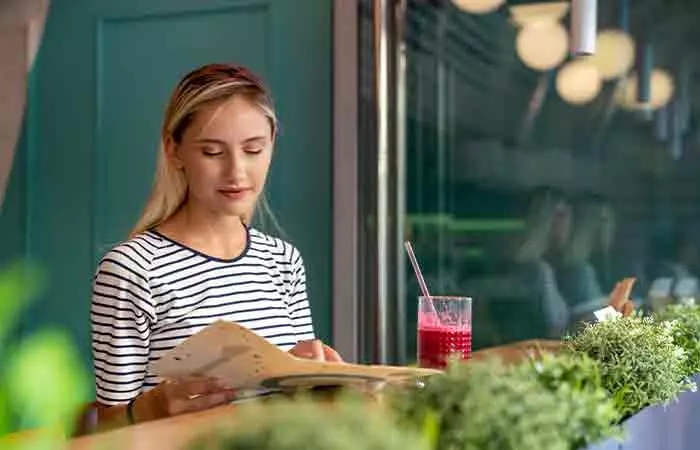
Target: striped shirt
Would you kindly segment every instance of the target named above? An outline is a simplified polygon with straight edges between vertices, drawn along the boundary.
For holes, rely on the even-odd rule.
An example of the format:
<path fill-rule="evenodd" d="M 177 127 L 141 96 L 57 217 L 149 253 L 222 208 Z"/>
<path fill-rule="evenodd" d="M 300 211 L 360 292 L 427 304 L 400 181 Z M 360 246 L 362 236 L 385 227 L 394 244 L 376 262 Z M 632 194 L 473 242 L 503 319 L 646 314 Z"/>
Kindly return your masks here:
<path fill-rule="evenodd" d="M 305 271 L 301 255 L 292 245 L 249 227 L 245 252 L 231 261 L 208 256 L 174 241 L 154 231 L 146 232 L 113 248 L 101 260 L 94 281 L 91 311 L 92 346 L 96 383 L 96 395 L 99 402 L 110 405 L 128 402 L 141 392 L 153 388 L 160 380 L 148 371 L 149 364 L 190 336 L 217 320 L 234 321 L 250 329 L 285 351 L 291 349 L 298 341 L 313 338 L 314 334 L 306 290 Z"/>

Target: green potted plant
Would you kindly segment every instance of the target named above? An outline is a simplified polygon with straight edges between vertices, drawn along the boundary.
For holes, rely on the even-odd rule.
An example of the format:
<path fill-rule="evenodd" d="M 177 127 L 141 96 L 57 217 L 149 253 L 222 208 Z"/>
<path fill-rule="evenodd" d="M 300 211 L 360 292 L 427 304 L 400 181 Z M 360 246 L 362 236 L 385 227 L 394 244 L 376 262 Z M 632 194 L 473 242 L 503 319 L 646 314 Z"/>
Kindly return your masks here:
<path fill-rule="evenodd" d="M 683 365 L 684 374 L 689 377 L 700 373 L 700 306 L 693 301 L 689 301 L 681 303 L 669 305 L 658 312 L 656 317 L 661 321 L 670 322 L 672 325 L 672 332 L 675 344 L 679 346 L 685 350 L 687 356 Z"/>
<path fill-rule="evenodd" d="M 567 427 L 572 449 L 580 448 L 614 437 L 621 437 L 622 433 L 618 423 L 620 419 L 619 412 L 603 387 L 598 364 L 588 356 L 567 351 L 556 354 L 543 353 L 536 359 L 532 359 L 523 363 L 516 369 L 533 375 L 544 388 L 552 392 L 562 402 L 568 405 Z"/>
<path fill-rule="evenodd" d="M 436 431 L 435 449 L 494 450 L 528 450 L 532 449 L 569 450 L 581 433 L 574 437 L 568 421 L 572 414 L 569 392 L 563 397 L 560 390 L 546 388 L 533 371 L 506 367 L 497 359 L 463 364 L 455 363 L 443 374 L 426 379 L 425 386 L 392 391 L 387 398 L 389 406 L 407 427 L 434 427 Z"/>
<path fill-rule="evenodd" d="M 312 401 L 308 399 L 280 400 L 240 407 L 227 430 L 208 432 L 192 443 L 189 450 L 354 450 L 358 449 L 379 450 L 428 450 L 426 442 L 417 433 L 399 428 L 391 416 L 387 414 L 378 406 L 347 397 L 337 400 L 332 404 Z"/>
<path fill-rule="evenodd" d="M 587 355 L 599 364 L 602 384 L 614 401 L 617 409 L 626 417 L 634 414 L 647 406 L 666 403 L 676 398 L 683 390 L 692 388 L 692 384 L 686 381 L 684 367 L 687 357 L 684 350 L 675 344 L 672 324 L 668 322 L 657 322 L 651 317 L 645 317 L 635 314 L 630 316 L 593 323 L 586 324 L 578 334 L 569 340 L 570 347 L 576 352 Z"/>

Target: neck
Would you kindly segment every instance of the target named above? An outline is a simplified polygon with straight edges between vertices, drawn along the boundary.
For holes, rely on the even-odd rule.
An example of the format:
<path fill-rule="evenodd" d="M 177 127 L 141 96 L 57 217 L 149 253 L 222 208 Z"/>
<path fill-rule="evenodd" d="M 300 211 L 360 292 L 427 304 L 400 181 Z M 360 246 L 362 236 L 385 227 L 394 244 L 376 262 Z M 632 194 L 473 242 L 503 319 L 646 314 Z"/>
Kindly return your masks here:
<path fill-rule="evenodd" d="M 206 254 L 227 259 L 232 258 L 239 255 L 245 247 L 247 234 L 242 219 L 236 216 L 225 216 L 216 214 L 198 207 L 191 202 L 186 202 L 178 212 L 168 221 L 159 227 L 159 231 L 178 241 Z"/>
<path fill-rule="evenodd" d="M 242 231 L 243 227 L 242 217 L 236 216 L 227 216 L 213 213 L 210 211 L 199 207 L 195 204 L 191 202 L 186 202 L 181 211 L 184 224 L 194 233 L 203 236 L 217 237 L 218 236 L 232 236 Z"/>

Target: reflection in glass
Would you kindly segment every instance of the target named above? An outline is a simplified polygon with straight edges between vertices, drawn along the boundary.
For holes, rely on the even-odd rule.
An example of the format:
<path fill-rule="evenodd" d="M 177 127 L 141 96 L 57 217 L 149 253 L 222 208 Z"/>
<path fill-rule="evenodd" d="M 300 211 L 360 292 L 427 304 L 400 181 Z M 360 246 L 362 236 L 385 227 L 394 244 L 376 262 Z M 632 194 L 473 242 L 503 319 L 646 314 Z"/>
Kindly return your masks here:
<path fill-rule="evenodd" d="M 589 58 L 566 56 L 549 67 L 534 67 L 523 59 L 517 42 L 527 23 L 512 16 L 534 2 L 514 1 L 488 14 L 472 14 L 454 6 L 453 2 L 408 0 L 405 17 L 406 73 L 406 237 L 412 240 L 432 293 L 473 297 L 473 349 L 532 338 L 559 336 L 574 329 L 604 303 L 616 282 L 625 277 L 636 277 L 631 299 L 646 309 L 697 296 L 700 211 L 700 128 L 697 116 L 698 68 L 691 62 L 696 51 L 685 37 L 697 35 L 700 7 L 674 1 L 598 2 L 598 54 Z M 420 290 L 406 267 L 407 355 L 415 354 L 415 299 Z M 641 105 L 638 99 L 638 49 L 649 49 L 649 101 Z M 588 86 L 573 69 L 578 66 L 596 73 Z M 570 10 L 553 22 L 569 27 Z"/>

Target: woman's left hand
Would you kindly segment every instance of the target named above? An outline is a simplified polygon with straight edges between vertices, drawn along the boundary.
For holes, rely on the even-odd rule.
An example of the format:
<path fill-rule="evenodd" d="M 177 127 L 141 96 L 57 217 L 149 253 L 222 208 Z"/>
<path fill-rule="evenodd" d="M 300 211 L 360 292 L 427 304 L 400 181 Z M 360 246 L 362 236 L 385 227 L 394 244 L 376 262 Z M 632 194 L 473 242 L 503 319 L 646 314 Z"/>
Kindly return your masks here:
<path fill-rule="evenodd" d="M 328 346 L 318 339 L 312 339 L 314 340 L 300 341 L 288 352 L 299 358 L 310 359 L 318 361 L 333 362 L 343 362 L 342 358 L 335 350 Z"/>

